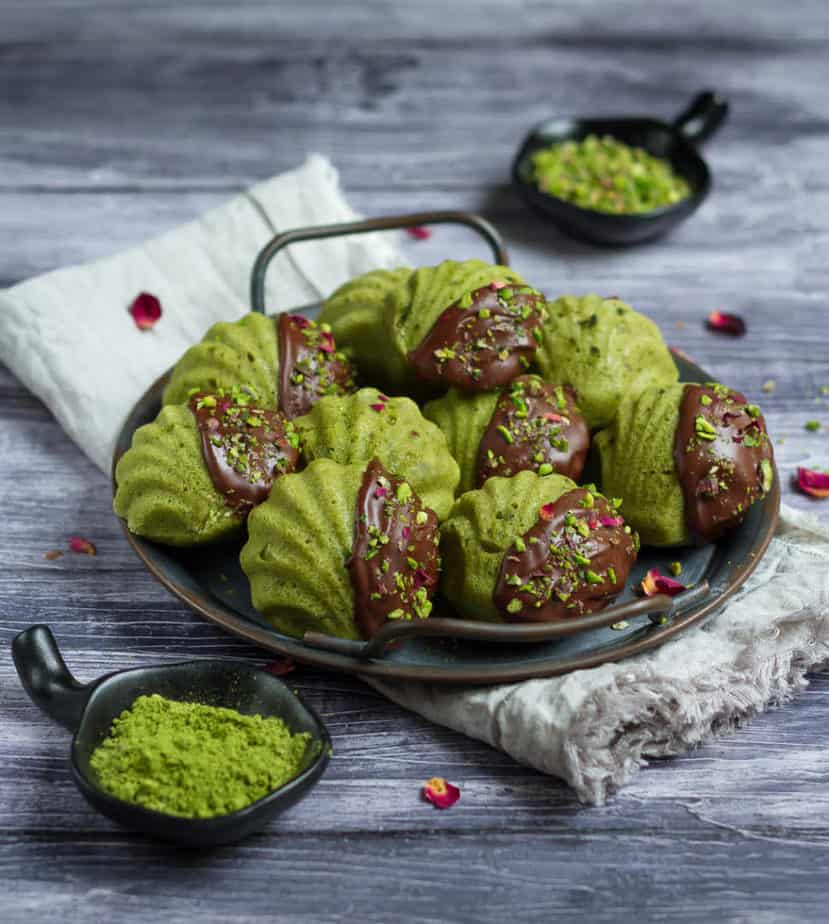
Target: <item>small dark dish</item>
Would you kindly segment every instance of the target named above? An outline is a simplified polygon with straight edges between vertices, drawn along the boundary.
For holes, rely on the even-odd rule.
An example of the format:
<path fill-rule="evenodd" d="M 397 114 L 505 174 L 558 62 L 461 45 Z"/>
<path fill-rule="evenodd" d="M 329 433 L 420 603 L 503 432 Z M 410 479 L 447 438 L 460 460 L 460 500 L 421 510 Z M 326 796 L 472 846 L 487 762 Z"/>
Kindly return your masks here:
<path fill-rule="evenodd" d="M 671 123 L 644 117 L 575 118 L 567 117 L 549 119 L 535 127 L 524 140 L 513 163 L 512 176 L 514 186 L 532 207 L 566 233 L 574 237 L 601 244 L 626 245 L 640 243 L 665 234 L 696 211 L 709 193 L 712 181 L 709 169 L 696 147 L 716 131 L 728 115 L 728 103 L 713 92 L 707 91 L 697 95 L 683 112 Z M 630 214 L 609 214 L 587 209 L 540 191 L 532 178 L 531 155 L 537 150 L 559 142 L 583 139 L 590 134 L 609 135 L 627 144 L 644 148 L 652 155 L 667 159 L 675 172 L 687 180 L 692 191 L 689 197 L 675 204 L 644 213 Z"/>
<path fill-rule="evenodd" d="M 201 660 L 127 670 L 106 675 L 86 685 L 79 683 L 68 670 L 50 628 L 38 624 L 18 634 L 12 643 L 13 658 L 22 683 L 32 700 L 52 718 L 73 733 L 70 768 L 77 787 L 92 806 L 121 825 L 160 839 L 192 847 L 207 848 L 234 842 L 264 827 L 269 821 L 301 799 L 315 785 L 328 764 L 331 749 L 329 735 L 318 715 L 279 679 L 240 660 Z M 109 795 L 96 784 L 89 763 L 93 750 L 108 735 L 113 719 L 130 706 L 139 695 L 157 693 L 168 698 L 236 709 L 242 713 L 281 718 L 293 732 L 310 732 L 311 738 L 303 769 L 293 780 L 241 810 L 207 819 L 180 818 L 150 810 Z"/>

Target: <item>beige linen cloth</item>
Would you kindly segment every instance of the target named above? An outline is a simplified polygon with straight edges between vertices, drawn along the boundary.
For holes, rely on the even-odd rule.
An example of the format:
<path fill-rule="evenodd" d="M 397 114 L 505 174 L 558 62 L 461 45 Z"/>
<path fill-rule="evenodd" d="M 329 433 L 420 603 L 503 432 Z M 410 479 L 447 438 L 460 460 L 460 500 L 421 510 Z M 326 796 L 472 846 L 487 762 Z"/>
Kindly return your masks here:
<path fill-rule="evenodd" d="M 388 698 L 431 719 L 503 750 L 519 761 L 566 780 L 584 802 L 601 803 L 635 774 L 648 758 L 678 754 L 773 704 L 784 702 L 806 687 L 805 673 L 829 659 L 829 530 L 808 516 L 784 506 L 779 530 L 753 577 L 717 617 L 655 651 L 630 660 L 556 678 L 486 688 L 464 689 L 409 683 L 374 683 Z M 312 156 L 299 168 L 259 184 L 201 218 L 113 257 L 41 275 L 0 293 L 0 358 L 51 410 L 68 433 L 102 470 L 107 471 L 117 431 L 136 398 L 214 321 L 236 319 L 248 310 L 249 273 L 257 252 L 277 230 L 357 218 L 340 191 L 336 171 L 324 157 Z M 387 234 L 298 244 L 273 261 L 266 294 L 272 312 L 316 301 L 352 275 L 402 262 Z M 138 332 L 125 309 L 141 290 L 159 296 L 164 316 L 151 332 Z"/>

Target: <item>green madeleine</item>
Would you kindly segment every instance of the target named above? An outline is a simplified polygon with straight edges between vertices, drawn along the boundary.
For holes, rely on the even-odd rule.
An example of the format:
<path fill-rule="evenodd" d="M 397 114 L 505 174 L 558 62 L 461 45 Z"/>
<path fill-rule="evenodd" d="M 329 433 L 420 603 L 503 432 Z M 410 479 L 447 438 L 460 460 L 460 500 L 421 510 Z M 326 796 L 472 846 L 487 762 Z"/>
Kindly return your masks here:
<path fill-rule="evenodd" d="M 489 424 L 501 394 L 501 390 L 477 394 L 465 395 L 451 388 L 445 396 L 427 403 L 423 409 L 423 415 L 438 426 L 446 438 L 449 450 L 459 465 L 460 473 L 459 494 L 476 488 L 477 463 L 481 438 Z"/>
<path fill-rule="evenodd" d="M 329 324 L 338 347 L 354 362 L 362 376 L 371 380 L 382 376 L 382 355 L 387 348 L 387 344 L 383 316 L 388 296 L 393 290 L 403 287 L 413 271 L 407 267 L 391 270 L 375 270 L 351 280 L 340 287 L 324 302 L 318 320 Z"/>
<path fill-rule="evenodd" d="M 156 420 L 135 430 L 130 448 L 117 463 L 115 474 L 117 489 L 113 505 L 116 514 L 125 519 L 131 532 L 162 543 L 175 546 L 193 546 L 217 541 L 235 533 L 242 522 L 227 505 L 224 498 L 215 488 L 203 460 L 201 440 L 194 415 L 187 405 L 171 405 L 162 408 Z"/>
<path fill-rule="evenodd" d="M 441 591 L 463 618 L 494 622 L 504 621 L 492 601 L 503 557 L 510 545 L 537 522 L 539 507 L 556 500 L 577 485 L 569 479 L 558 475 L 539 476 L 533 472 L 523 471 L 509 479 L 498 477 L 490 478 L 481 489 L 466 492 L 456 502 L 441 529 L 441 551 L 443 562 Z"/>
<path fill-rule="evenodd" d="M 453 502 L 459 478 L 458 465 L 447 446 L 445 437 L 437 426 L 424 418 L 416 404 L 406 397 L 388 398 L 375 388 L 364 388 L 352 395 L 323 397 L 306 416 L 295 419 L 294 423 L 302 441 L 304 456 L 310 461 L 317 459 L 330 459 L 344 465 L 359 462 L 365 464 L 375 457 L 391 472 L 407 480 L 425 504 L 433 509 L 441 520 L 446 517 Z"/>
<path fill-rule="evenodd" d="M 276 325 L 274 319 L 258 313 L 251 313 L 236 322 L 219 322 L 211 327 L 200 342 L 187 350 L 175 366 L 163 396 L 164 405 L 185 403 L 194 389 L 213 393 L 221 389 L 231 390 L 234 385 L 243 385 L 252 388 L 262 406 L 273 409 L 277 408 L 277 390 L 279 359 Z"/>
<path fill-rule="evenodd" d="M 254 509 L 248 519 L 248 540 L 241 552 L 240 563 L 250 583 L 253 605 L 279 632 L 299 638 L 309 630 L 355 640 L 360 638 L 354 617 L 354 592 L 346 564 L 353 547 L 356 501 L 365 470 L 365 464 L 344 466 L 321 458 L 300 473 L 283 476 L 275 482 L 268 500 Z"/>
<path fill-rule="evenodd" d="M 622 401 L 612 425 L 595 436 L 594 445 L 601 458 L 601 489 L 606 496 L 619 496 L 624 498 L 623 512 L 625 520 L 639 532 L 642 543 L 654 546 L 671 546 L 685 544 L 691 539 L 686 525 L 684 502 L 674 459 L 674 443 L 685 385 L 678 383 L 659 387 L 651 387 Z"/>
<path fill-rule="evenodd" d="M 580 409 L 592 430 L 606 427 L 612 420 L 622 398 L 649 386 L 670 385 L 678 380 L 677 369 L 657 327 L 652 321 L 617 299 L 607 299 L 592 294 L 581 297 L 564 296 L 548 304 L 547 317 L 541 327 L 541 339 L 535 362 L 543 378 L 552 382 L 568 384 L 575 388 Z"/>

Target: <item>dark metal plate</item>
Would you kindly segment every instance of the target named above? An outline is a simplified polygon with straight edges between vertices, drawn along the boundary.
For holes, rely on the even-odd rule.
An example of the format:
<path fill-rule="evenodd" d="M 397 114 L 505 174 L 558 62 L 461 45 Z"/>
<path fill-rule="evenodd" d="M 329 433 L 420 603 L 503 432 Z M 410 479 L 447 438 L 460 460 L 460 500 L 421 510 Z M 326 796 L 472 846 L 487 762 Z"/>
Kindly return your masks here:
<path fill-rule="evenodd" d="M 777 475 L 770 495 L 753 506 L 741 527 L 719 542 L 705 547 L 663 550 L 643 549 L 618 602 L 603 612 L 558 627 L 558 637 L 538 640 L 538 631 L 519 626 L 493 626 L 452 619 L 433 619 L 403 626 L 404 644 L 368 652 L 365 645 L 317 636 L 299 640 L 276 632 L 252 606 L 247 582 L 237 561 L 241 543 L 196 550 L 177 550 L 150 542 L 125 530 L 127 538 L 150 572 L 169 590 L 194 611 L 232 633 L 297 661 L 345 672 L 389 678 L 412 679 L 444 683 L 483 684 L 557 675 L 617 660 L 654 648 L 715 613 L 743 584 L 761 559 L 774 533 L 781 500 Z M 666 598 L 638 601 L 633 590 L 649 568 L 658 566 L 665 572 L 668 561 L 681 561 L 683 582 L 697 587 L 671 602 Z M 113 464 L 130 445 L 134 429 L 156 418 L 168 373 L 153 384 L 137 403 L 119 434 Z M 674 356 L 682 381 L 706 381 L 713 378 L 684 357 Z M 652 622 L 647 611 L 662 608 L 669 619 L 662 625 Z M 425 628 L 467 637 L 431 637 L 420 634 Z M 311 317 L 319 308 L 311 305 L 298 311 Z M 479 640 L 486 633 L 491 641 Z M 625 624 L 611 629 L 620 620 Z"/>

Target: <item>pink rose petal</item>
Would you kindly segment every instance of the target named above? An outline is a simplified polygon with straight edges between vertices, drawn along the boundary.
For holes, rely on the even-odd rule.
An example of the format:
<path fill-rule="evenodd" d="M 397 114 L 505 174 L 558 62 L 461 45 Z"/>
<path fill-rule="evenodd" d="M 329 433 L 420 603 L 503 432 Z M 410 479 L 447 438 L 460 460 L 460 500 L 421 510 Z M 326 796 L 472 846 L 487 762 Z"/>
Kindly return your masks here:
<path fill-rule="evenodd" d="M 140 330 L 148 330 L 152 329 L 161 317 L 162 313 L 161 303 L 157 297 L 149 293 L 141 292 L 134 300 L 129 307 L 128 310 L 132 317 L 136 326 Z"/>
<path fill-rule="evenodd" d="M 376 402 L 378 403 L 373 403 L 369 405 L 371 409 L 378 413 L 382 412 L 385 408 L 385 404 L 380 402 Z"/>
<path fill-rule="evenodd" d="M 87 539 L 77 536 L 71 536 L 69 542 L 69 549 L 73 552 L 79 554 L 86 554 L 90 556 L 94 556 L 97 554 L 97 550 L 94 544 Z"/>
<path fill-rule="evenodd" d="M 649 570 L 641 583 L 641 589 L 645 596 L 649 597 L 658 594 L 665 594 L 669 596 L 677 595 L 687 589 L 686 585 L 672 578 L 660 574 L 657 568 Z"/>

